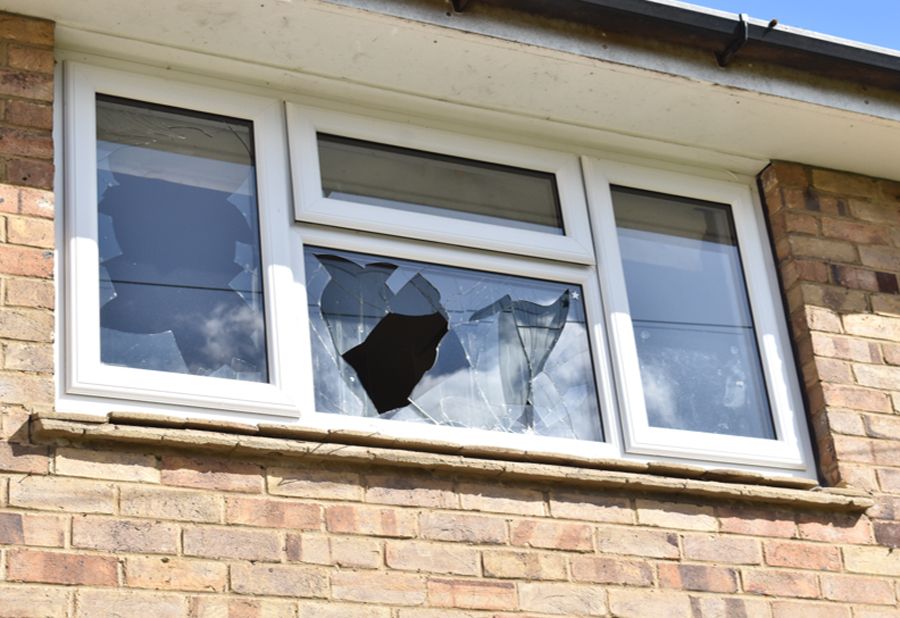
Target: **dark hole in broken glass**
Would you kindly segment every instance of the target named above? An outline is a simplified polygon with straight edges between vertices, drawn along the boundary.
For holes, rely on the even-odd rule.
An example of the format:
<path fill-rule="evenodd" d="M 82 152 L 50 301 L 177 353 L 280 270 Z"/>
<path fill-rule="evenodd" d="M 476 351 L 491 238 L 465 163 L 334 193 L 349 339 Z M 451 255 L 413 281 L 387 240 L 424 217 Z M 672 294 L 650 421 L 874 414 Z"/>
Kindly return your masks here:
<path fill-rule="evenodd" d="M 387 207 L 399 210 L 426 213 L 556 234 L 564 234 L 556 177 L 550 173 L 320 133 L 317 137 L 319 160 L 324 195 L 349 201 Z"/>
<path fill-rule="evenodd" d="M 317 410 L 324 412 L 591 440 L 603 440 L 583 303 L 578 286 L 331 250 L 307 247 L 305 251 Z"/>
<path fill-rule="evenodd" d="M 260 260 L 252 123 L 99 95 L 97 101 L 98 220 L 101 281 L 101 360 L 106 364 L 255 381 L 267 381 L 263 295 Z"/>

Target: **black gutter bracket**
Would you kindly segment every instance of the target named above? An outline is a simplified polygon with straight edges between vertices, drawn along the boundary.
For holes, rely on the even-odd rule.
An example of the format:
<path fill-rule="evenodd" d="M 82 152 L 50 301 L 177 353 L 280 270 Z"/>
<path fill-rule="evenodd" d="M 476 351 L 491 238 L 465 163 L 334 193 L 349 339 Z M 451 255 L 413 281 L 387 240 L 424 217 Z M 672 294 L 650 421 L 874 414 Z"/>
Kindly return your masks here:
<path fill-rule="evenodd" d="M 470 1 L 471 0 L 450 0 L 453 7 L 454 12 L 463 12 L 466 8 Z"/>
<path fill-rule="evenodd" d="M 749 39 L 750 27 L 749 29 L 748 15 L 742 12 L 739 16 L 739 20 L 731 39 L 723 51 L 715 53 L 719 66 L 726 67 Z"/>

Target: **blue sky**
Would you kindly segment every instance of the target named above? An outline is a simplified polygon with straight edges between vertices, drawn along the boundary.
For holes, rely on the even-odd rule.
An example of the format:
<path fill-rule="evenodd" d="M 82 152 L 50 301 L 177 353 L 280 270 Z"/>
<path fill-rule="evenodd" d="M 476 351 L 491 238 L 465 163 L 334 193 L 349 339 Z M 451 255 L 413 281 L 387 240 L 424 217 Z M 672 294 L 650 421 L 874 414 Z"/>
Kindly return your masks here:
<path fill-rule="evenodd" d="M 893 49 L 900 50 L 900 0 L 684 0 L 694 4 L 736 13 L 747 13 L 752 17 L 767 20 L 775 17 L 782 24 L 806 29 Z"/>

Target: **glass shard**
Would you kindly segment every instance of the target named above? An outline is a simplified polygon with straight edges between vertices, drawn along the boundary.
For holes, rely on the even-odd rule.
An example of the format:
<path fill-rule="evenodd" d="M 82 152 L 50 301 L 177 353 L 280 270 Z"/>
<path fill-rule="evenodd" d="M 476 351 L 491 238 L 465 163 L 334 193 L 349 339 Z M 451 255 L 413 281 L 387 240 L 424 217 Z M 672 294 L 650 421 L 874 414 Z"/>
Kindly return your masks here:
<path fill-rule="evenodd" d="M 555 234 L 563 234 L 563 227 L 555 176 L 548 173 L 325 134 L 317 134 L 317 141 L 324 196 L 360 203 L 503 225 Z"/>
<path fill-rule="evenodd" d="M 395 420 L 582 439 L 603 440 L 583 306 L 577 286 L 420 263 L 307 247 L 305 254 L 317 411 Z"/>
<path fill-rule="evenodd" d="M 762 438 L 775 438 L 774 429 L 731 213 L 728 206 L 615 187 L 613 197 L 620 246 L 648 416 L 650 426 Z"/>
<path fill-rule="evenodd" d="M 103 363 L 139 368 L 258 381 L 267 381 L 264 316 L 251 123 L 155 106 L 100 95 L 97 99 L 98 212 L 101 283 L 101 359 Z"/>

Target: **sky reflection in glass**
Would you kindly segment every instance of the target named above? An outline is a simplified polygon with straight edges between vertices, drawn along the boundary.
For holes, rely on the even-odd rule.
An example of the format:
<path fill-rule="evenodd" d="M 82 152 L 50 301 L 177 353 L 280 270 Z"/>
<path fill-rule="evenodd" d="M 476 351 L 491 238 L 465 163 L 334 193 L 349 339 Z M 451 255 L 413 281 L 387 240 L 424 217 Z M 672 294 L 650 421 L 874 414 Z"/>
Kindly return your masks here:
<path fill-rule="evenodd" d="M 689 200 L 623 188 L 613 188 L 613 199 L 632 322 L 650 426 L 762 438 L 775 437 L 731 213 L 727 206 Z"/>
<path fill-rule="evenodd" d="M 317 411 L 510 432 L 592 440 L 603 439 L 581 290 L 578 286 L 307 246 L 305 256 Z"/>

